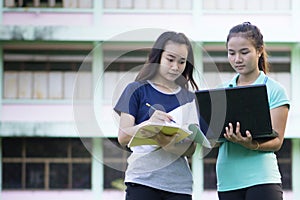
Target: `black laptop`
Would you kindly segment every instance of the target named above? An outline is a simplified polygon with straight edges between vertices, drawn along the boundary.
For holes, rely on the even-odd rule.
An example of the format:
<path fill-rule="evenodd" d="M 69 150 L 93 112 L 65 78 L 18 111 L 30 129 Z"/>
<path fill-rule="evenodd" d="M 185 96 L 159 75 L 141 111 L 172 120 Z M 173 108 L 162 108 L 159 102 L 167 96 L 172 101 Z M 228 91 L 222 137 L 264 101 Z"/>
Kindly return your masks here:
<path fill-rule="evenodd" d="M 254 139 L 269 139 L 279 136 L 276 132 L 272 130 L 269 105 L 268 100 L 266 85 L 250 85 L 248 86 L 244 86 L 224 88 L 201 90 L 195 92 L 197 100 L 200 117 L 200 127 L 201 129 L 208 139 L 224 140 L 225 127 L 231 122 L 235 129 L 236 122 L 240 122 L 242 135 L 245 136 L 245 131 L 249 129 Z"/>

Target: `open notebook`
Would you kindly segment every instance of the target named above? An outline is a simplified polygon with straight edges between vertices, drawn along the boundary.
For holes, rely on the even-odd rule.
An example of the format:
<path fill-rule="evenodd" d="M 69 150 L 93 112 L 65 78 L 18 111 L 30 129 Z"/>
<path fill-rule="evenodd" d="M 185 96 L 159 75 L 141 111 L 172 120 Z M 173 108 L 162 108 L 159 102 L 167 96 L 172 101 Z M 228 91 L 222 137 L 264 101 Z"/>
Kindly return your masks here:
<path fill-rule="evenodd" d="M 175 123 L 171 122 L 159 123 L 150 122 L 140 127 L 130 141 L 127 147 L 132 147 L 142 145 L 157 145 L 156 141 L 152 139 L 152 135 L 153 136 L 160 132 L 166 135 L 172 135 L 177 134 L 178 136 L 176 142 L 179 142 L 187 137 L 191 138 L 191 139 L 205 147 L 211 148 L 210 143 L 205 136 L 201 131 L 198 126 L 199 122 L 196 104 L 194 99 L 194 101 L 185 104 L 169 112 L 169 113 L 173 118 Z"/>
<path fill-rule="evenodd" d="M 275 137 L 279 134 L 272 130 L 269 106 L 266 85 L 250 85 L 248 86 L 244 86 L 227 88 L 223 88 L 204 90 L 197 91 L 196 94 L 200 116 L 200 126 L 207 138 L 222 140 L 225 129 L 229 122 L 232 122 L 235 129 L 236 122 L 240 122 L 241 126 L 241 133 L 245 135 L 245 131 L 249 129 L 254 139 L 262 138 L 266 139 Z"/>

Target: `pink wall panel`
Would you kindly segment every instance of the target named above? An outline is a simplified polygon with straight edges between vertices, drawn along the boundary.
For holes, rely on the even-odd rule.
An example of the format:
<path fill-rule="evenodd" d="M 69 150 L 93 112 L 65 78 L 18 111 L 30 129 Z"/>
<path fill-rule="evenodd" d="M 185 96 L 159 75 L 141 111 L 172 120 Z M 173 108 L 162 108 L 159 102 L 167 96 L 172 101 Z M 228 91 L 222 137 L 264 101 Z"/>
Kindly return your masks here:
<path fill-rule="evenodd" d="M 14 122 L 20 121 L 25 122 L 55 122 L 59 121 L 66 122 L 73 121 L 73 109 L 72 105 L 53 105 L 49 104 L 45 105 L 29 105 L 25 104 L 19 105 L 13 104 L 15 105 L 3 105 L 1 112 L 1 121 L 3 122 L 7 121 Z"/>
<path fill-rule="evenodd" d="M 185 27 L 191 27 L 191 26 L 193 22 L 192 18 L 192 14 L 154 14 L 156 15 L 150 14 L 133 14 L 127 13 L 129 14 L 103 14 L 101 24 L 108 26 L 118 24 L 118 26 L 122 26 L 126 27 L 128 26 L 136 28 L 150 28 L 154 27 L 157 28 L 161 27 L 162 28 L 173 29 Z"/>
<path fill-rule="evenodd" d="M 76 200 L 89 199 L 93 199 L 93 193 L 90 191 L 85 191 L 81 190 L 83 191 L 69 191 L 71 192 L 65 191 L 26 191 L 18 192 L 20 191 L 8 192 L 2 192 L 2 200 L 39 200 L 43 199 L 44 200 L 54 200 L 52 199 L 59 200 Z"/>
<path fill-rule="evenodd" d="M 36 25 L 34 26 L 43 25 L 43 26 L 52 25 L 74 26 L 78 25 L 82 26 L 84 25 L 88 26 L 92 26 L 93 22 L 93 15 L 90 13 L 78 13 L 74 14 L 70 13 L 43 13 L 35 12 L 37 13 L 32 12 L 28 13 L 15 13 L 9 12 L 11 13 L 3 13 L 3 25 Z"/>

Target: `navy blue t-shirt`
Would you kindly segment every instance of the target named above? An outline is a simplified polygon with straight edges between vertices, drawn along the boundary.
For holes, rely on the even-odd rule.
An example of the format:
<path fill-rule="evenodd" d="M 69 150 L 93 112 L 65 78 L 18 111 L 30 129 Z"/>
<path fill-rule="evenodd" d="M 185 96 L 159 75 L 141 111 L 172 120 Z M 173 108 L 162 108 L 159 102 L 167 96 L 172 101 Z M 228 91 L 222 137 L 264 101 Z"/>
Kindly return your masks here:
<path fill-rule="evenodd" d="M 158 110 L 163 110 L 161 111 L 169 112 L 174 109 L 180 106 L 193 101 L 195 97 L 194 93 L 191 92 L 186 89 L 182 88 L 171 94 L 164 93 L 156 89 L 153 85 L 146 81 L 143 82 L 133 82 L 128 85 L 123 92 L 114 108 L 115 111 L 119 114 L 122 112 L 127 113 L 135 117 L 135 124 L 139 124 L 144 121 L 149 119 L 153 113 L 155 111 L 147 106 L 146 105 L 147 102 Z"/>

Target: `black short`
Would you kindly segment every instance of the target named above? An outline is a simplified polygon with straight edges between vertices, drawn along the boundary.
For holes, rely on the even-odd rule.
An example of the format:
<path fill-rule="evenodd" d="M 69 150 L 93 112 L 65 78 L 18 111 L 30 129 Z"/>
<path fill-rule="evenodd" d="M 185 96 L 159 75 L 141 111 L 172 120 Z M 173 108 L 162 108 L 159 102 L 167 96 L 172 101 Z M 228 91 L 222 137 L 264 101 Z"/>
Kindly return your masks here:
<path fill-rule="evenodd" d="M 127 188 L 126 191 L 126 200 L 192 200 L 192 196 L 187 194 L 182 194 L 170 192 L 165 191 L 157 189 L 142 185 L 134 183 L 126 183 Z"/>
<path fill-rule="evenodd" d="M 283 193 L 281 184 L 260 184 L 262 185 L 257 185 L 237 190 L 228 191 L 224 192 L 218 192 L 219 200 L 283 200 Z"/>

